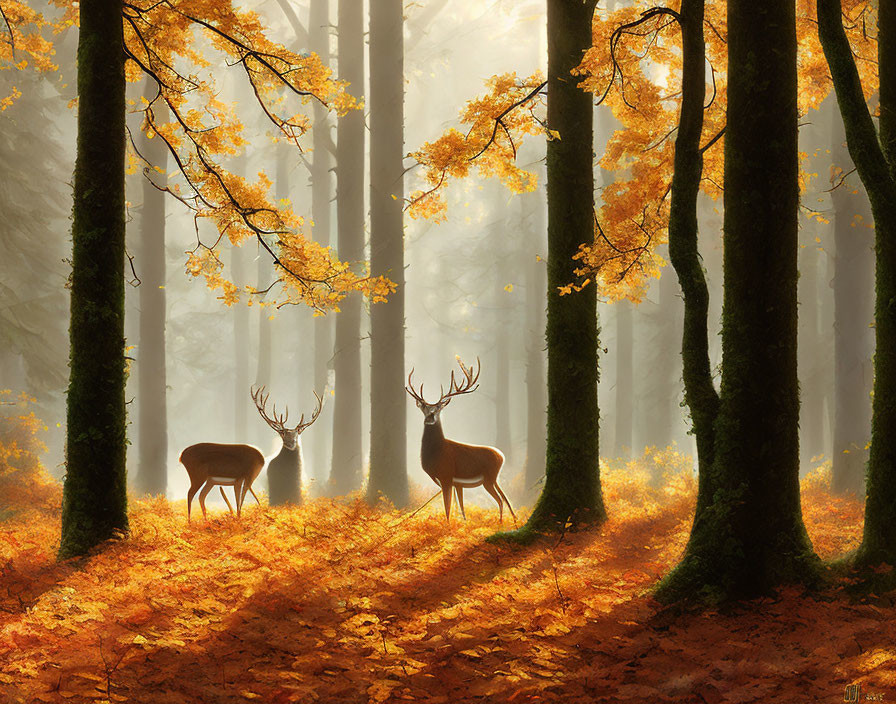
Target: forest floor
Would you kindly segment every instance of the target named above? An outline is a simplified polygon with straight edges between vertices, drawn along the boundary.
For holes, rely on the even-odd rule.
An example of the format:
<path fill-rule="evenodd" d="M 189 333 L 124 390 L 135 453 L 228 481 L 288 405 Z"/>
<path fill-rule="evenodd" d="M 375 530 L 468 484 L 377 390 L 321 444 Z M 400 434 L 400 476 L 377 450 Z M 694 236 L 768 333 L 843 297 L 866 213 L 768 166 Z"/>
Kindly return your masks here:
<path fill-rule="evenodd" d="M 468 507 L 468 521 L 447 526 L 435 501 L 415 515 L 369 509 L 363 503 L 316 500 L 296 509 L 249 508 L 239 520 L 220 513 L 187 524 L 184 501 L 133 500 L 130 536 L 85 559 L 57 564 L 58 495 L 49 490 L 39 506 L 21 507 L 0 525 L 0 702 L 140 702 L 165 703 L 294 702 L 621 702 L 842 702 L 847 685 L 860 684 L 862 702 L 869 695 L 896 700 L 896 607 L 886 596 L 851 602 L 841 586 L 812 596 L 787 588 L 778 595 L 722 610 L 677 614 L 662 609 L 650 596 L 650 589 L 675 563 L 687 541 L 695 491 L 693 475 L 669 468 L 663 489 L 649 487 L 645 466 L 634 464 L 604 471 L 605 498 L 612 517 L 600 531 L 565 534 L 561 539 L 523 549 L 484 543 L 498 527 L 497 511 Z M 803 484 L 804 517 L 818 554 L 830 559 L 859 544 L 863 509 L 857 501 L 829 496 L 823 468 Z"/>

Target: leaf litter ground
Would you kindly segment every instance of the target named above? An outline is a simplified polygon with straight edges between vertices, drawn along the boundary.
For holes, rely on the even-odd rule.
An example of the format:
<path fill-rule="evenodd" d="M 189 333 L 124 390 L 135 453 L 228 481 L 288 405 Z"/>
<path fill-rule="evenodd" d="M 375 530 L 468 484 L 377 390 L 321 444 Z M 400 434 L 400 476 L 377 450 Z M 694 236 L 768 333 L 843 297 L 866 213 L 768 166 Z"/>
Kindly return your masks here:
<path fill-rule="evenodd" d="M 612 518 L 600 531 L 573 533 L 523 550 L 483 542 L 498 526 L 496 511 L 468 507 L 468 521 L 445 526 L 444 517 L 432 505 L 413 516 L 369 508 L 360 501 L 315 500 L 298 509 L 249 508 L 239 521 L 221 513 L 186 525 L 184 501 L 133 500 L 130 536 L 83 560 L 57 564 L 58 512 L 44 507 L 22 507 L 0 526 L 0 701 L 5 702 L 307 702 L 708 702 L 761 702 L 842 701 L 847 684 L 861 684 L 862 693 L 896 698 L 896 607 L 885 597 L 852 602 L 840 587 L 810 597 L 796 589 L 721 611 L 671 614 L 651 599 L 650 589 L 675 563 L 686 543 L 694 499 L 694 480 L 688 472 L 667 472 L 663 489 L 652 488 L 641 464 L 604 468 L 605 494 Z M 858 545 L 861 533 L 861 503 L 828 495 L 824 468 L 803 483 L 806 525 L 821 557 L 832 558 Z"/>

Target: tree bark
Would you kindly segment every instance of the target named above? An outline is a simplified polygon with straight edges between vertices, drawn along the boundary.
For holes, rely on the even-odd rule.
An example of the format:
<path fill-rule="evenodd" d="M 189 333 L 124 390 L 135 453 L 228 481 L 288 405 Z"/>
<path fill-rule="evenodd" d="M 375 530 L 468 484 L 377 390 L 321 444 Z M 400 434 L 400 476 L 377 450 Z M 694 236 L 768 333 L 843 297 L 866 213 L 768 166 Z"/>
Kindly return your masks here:
<path fill-rule="evenodd" d="M 747 598 L 766 593 L 781 583 L 810 581 L 816 577 L 817 561 L 802 522 L 799 500 L 797 341 L 797 220 L 798 206 L 797 91 L 795 3 L 772 0 L 728 0 L 728 49 L 729 73 L 727 130 L 725 135 L 724 302 L 722 326 L 723 368 L 711 467 L 702 455 L 697 511 L 684 558 L 660 586 L 658 597 L 665 600 L 701 598 L 713 601 Z M 702 73 L 704 64 L 702 45 L 702 1 L 682 4 L 682 28 L 685 33 L 685 75 Z M 675 159 L 684 158 L 692 190 L 695 156 L 683 150 Z M 682 99 L 699 110 L 692 84 Z M 707 439 L 698 435 L 698 447 Z"/>
<path fill-rule="evenodd" d="M 60 559 L 84 554 L 101 542 L 127 532 L 125 364 L 124 342 L 125 164 L 125 86 L 121 0 L 93 0 L 81 7 L 78 53 L 78 135 L 73 197 L 70 351 L 70 378 L 67 401 L 66 474 L 63 493 Z"/>
<path fill-rule="evenodd" d="M 615 385 L 614 438 L 613 456 L 629 458 L 632 454 L 634 403 L 634 374 L 633 365 L 634 343 L 632 303 L 623 300 L 616 303 L 616 381 Z"/>
<path fill-rule="evenodd" d="M 561 297 L 557 288 L 574 280 L 575 262 L 572 258 L 582 243 L 593 239 L 593 197 L 594 183 L 592 161 L 593 114 L 591 96 L 580 89 L 578 78 L 570 75 L 591 43 L 591 25 L 595 1 L 547 0 L 548 59 L 548 126 L 561 137 L 547 142 L 548 246 L 547 346 L 548 350 L 548 408 L 545 486 L 526 526 L 514 538 L 525 540 L 544 530 L 561 530 L 568 523 L 599 523 L 607 518 L 600 485 L 599 464 L 597 383 L 598 379 L 596 290 L 593 285 L 576 294 Z"/>
<path fill-rule="evenodd" d="M 874 394 L 872 406 L 871 444 L 867 471 L 864 534 L 856 559 L 857 565 L 896 564 L 896 434 L 892 430 L 896 425 L 896 306 L 892 305 L 896 297 L 896 175 L 893 168 L 896 155 L 896 72 L 892 68 L 896 59 L 896 9 L 891 2 L 880 2 L 878 9 L 878 64 L 880 68 L 880 131 L 878 135 L 864 99 L 858 72 L 842 23 L 839 0 L 819 0 L 817 4 L 820 40 L 830 69 L 845 129 L 849 153 L 868 194 L 875 225 L 876 274 L 875 279 L 875 321 Z"/>
<path fill-rule="evenodd" d="M 494 287 L 494 312 L 493 331 L 495 335 L 495 446 L 505 454 L 505 465 L 511 464 L 513 455 L 511 420 L 510 381 L 510 352 L 513 323 L 510 319 L 513 313 L 507 301 L 508 292 L 504 289 L 510 281 L 509 261 L 510 253 L 506 251 L 499 255 L 496 265 Z"/>
<path fill-rule="evenodd" d="M 819 273 L 819 250 L 813 243 L 800 249 L 799 256 L 799 341 L 798 361 L 799 367 L 801 407 L 800 412 L 800 434 L 801 466 L 805 469 L 810 468 L 812 459 L 824 453 L 824 409 L 823 386 L 831 381 L 823 376 L 825 349 L 829 340 L 824 338 L 820 330 Z"/>
<path fill-rule="evenodd" d="M 363 474 L 361 367 L 361 300 L 356 294 L 344 299 L 336 319 L 334 362 L 335 380 L 332 463 L 330 478 L 330 492 L 337 494 L 347 494 L 360 488 Z M 337 120 L 337 246 L 339 258 L 356 266 L 364 259 L 364 219 L 365 127 L 363 110 L 354 110 Z M 354 0 L 338 0 L 338 67 L 340 80 L 349 81 L 349 91 L 358 99 L 364 99 L 364 41 L 363 4 Z"/>
<path fill-rule="evenodd" d="M 873 319 L 874 241 L 867 195 L 862 184 L 848 179 L 832 191 L 835 248 L 834 255 L 834 402 L 832 488 L 836 493 L 852 493 L 863 497 L 865 490 L 865 468 L 868 458 L 867 446 L 871 435 L 871 395 L 873 379 L 872 361 L 874 354 Z M 853 167 L 845 143 L 845 135 L 839 112 L 834 111 L 832 159 L 846 173 Z"/>
<path fill-rule="evenodd" d="M 546 203 L 540 194 L 523 195 L 524 229 L 530 243 L 529 262 L 526 268 L 526 363 L 527 423 L 525 477 L 526 499 L 535 494 L 545 474 L 546 430 L 545 327 L 545 294 L 547 287 L 545 261 L 535 254 L 544 252 L 545 212 Z"/>
<path fill-rule="evenodd" d="M 368 501 L 373 503 L 382 495 L 398 508 L 408 504 L 408 487 L 406 449 L 407 401 L 405 391 L 405 307 L 403 199 L 404 99 L 403 0 L 378 0 L 370 5 L 370 83 L 371 172 L 370 191 L 371 223 L 371 272 L 373 276 L 386 276 L 398 286 L 387 302 L 371 304 L 371 405 L 370 472 L 368 486 Z"/>
<path fill-rule="evenodd" d="M 140 217 L 141 228 L 139 306 L 139 337 L 137 362 L 138 386 L 138 415 L 140 424 L 138 436 L 138 467 L 137 488 L 142 493 L 165 496 L 167 487 L 167 452 L 168 448 L 166 399 L 167 393 L 166 366 L 166 245 L 165 193 L 154 186 L 150 179 L 164 186 L 167 170 L 167 147 L 160 138 L 148 139 L 142 132 L 140 151 L 152 166 L 157 167 L 162 171 L 144 176 L 142 184 L 143 202 Z M 157 122 L 167 122 L 167 108 L 159 101 L 154 109 Z M 157 86 L 153 80 L 146 79 L 144 97 L 150 101 L 156 94 Z"/>
<path fill-rule="evenodd" d="M 234 442 L 248 442 L 248 406 L 250 389 L 249 356 L 250 337 L 249 332 L 249 307 L 242 301 L 233 306 L 233 334 L 235 371 L 233 380 L 234 404 Z M 247 280 L 247 249 L 243 247 L 233 247 L 231 253 L 231 268 L 233 279 L 240 286 Z"/>
<path fill-rule="evenodd" d="M 313 147 L 311 173 L 311 191 L 313 228 L 314 240 L 324 245 L 331 244 L 331 213 L 333 156 L 329 149 L 331 138 L 331 127 L 328 111 L 315 101 L 313 108 Z M 328 395 L 329 373 L 333 351 L 333 315 L 315 317 L 313 325 L 314 347 L 314 387 L 319 393 Z M 319 55 L 326 65 L 330 63 L 330 25 L 329 0 L 312 0 L 309 13 L 310 50 Z M 310 437 L 311 460 L 306 462 L 306 471 L 320 482 L 325 481 L 326 472 L 325 468 L 330 466 L 329 455 L 330 436 L 321 429 L 333 421 L 329 416 L 329 398 L 325 398 L 325 404 L 320 420 L 321 428 Z"/>

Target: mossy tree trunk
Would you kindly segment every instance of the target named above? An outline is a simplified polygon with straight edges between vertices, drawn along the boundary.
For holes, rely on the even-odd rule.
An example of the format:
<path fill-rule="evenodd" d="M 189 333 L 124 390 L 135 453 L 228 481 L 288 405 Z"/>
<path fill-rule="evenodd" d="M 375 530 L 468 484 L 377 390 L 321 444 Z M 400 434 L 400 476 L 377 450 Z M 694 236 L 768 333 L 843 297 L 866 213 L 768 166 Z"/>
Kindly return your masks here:
<path fill-rule="evenodd" d="M 875 321 L 874 394 L 872 405 L 871 443 L 867 473 L 864 536 L 856 560 L 858 565 L 896 564 L 896 433 L 892 432 L 896 424 L 896 280 L 896 126 L 896 7 L 892 2 L 881 2 L 878 7 L 878 63 L 880 70 L 880 117 L 878 134 L 865 101 L 857 69 L 842 23 L 840 0 L 817 0 L 819 36 L 828 63 L 845 129 L 848 149 L 870 200 L 875 226 L 876 273 L 875 282 Z"/>
<path fill-rule="evenodd" d="M 344 299 L 336 322 L 334 360 L 335 378 L 330 491 L 336 494 L 346 494 L 360 489 L 363 472 L 361 366 L 361 300 L 356 294 Z M 337 250 L 341 261 L 357 264 L 364 260 L 364 223 L 365 127 L 363 110 L 354 110 L 337 119 Z M 364 21 L 363 4 L 354 0 L 338 0 L 338 64 L 339 78 L 349 82 L 349 92 L 362 101 L 364 97 Z"/>
<path fill-rule="evenodd" d="M 408 504 L 407 452 L 406 448 L 407 402 L 405 390 L 405 314 L 403 197 L 404 110 L 403 0 L 378 0 L 370 5 L 370 76 L 371 180 L 370 184 L 371 230 L 371 275 L 387 277 L 398 286 L 387 302 L 371 305 L 371 405 L 370 472 L 368 486 L 368 501 L 374 502 L 381 494 L 399 508 Z"/>
<path fill-rule="evenodd" d="M 705 94 L 705 47 L 703 33 L 704 0 L 683 0 L 680 17 L 684 54 L 681 113 L 676 141 L 669 228 L 669 254 L 681 288 L 684 305 L 684 317 L 681 349 L 685 402 L 689 410 L 698 453 L 699 488 L 697 514 L 701 515 L 714 491 L 710 471 L 715 455 L 715 425 L 719 404 L 719 397 L 713 383 L 709 351 L 708 326 L 709 292 L 698 248 L 697 201 L 702 170 L 702 154 L 700 142 L 703 124 L 703 109 Z"/>
<path fill-rule="evenodd" d="M 142 188 L 143 200 L 140 215 L 141 241 L 140 245 L 139 332 L 136 367 L 138 376 L 138 414 L 140 425 L 138 435 L 138 489 L 144 493 L 164 496 L 167 488 L 167 460 L 168 438 L 167 431 L 166 322 L 166 270 L 165 193 L 157 188 L 149 178 L 163 186 L 167 169 L 167 147 L 160 138 L 148 139 L 141 134 L 141 152 L 151 165 L 161 169 L 161 173 L 153 173 L 143 178 Z M 168 111 L 159 100 L 154 108 L 156 122 L 168 122 Z M 147 79 L 143 96 L 151 101 L 158 89 L 154 80 Z"/>
<path fill-rule="evenodd" d="M 781 583 L 812 581 L 818 564 L 802 522 L 799 499 L 797 340 L 797 221 L 798 205 L 797 92 L 795 3 L 776 0 L 728 0 L 728 50 L 729 72 L 727 129 L 725 135 L 724 300 L 722 330 L 723 366 L 711 467 L 701 457 L 700 497 L 687 549 L 681 562 L 662 584 L 658 594 L 663 600 L 698 598 L 720 600 L 747 598 L 766 593 Z M 682 3 L 682 26 L 686 33 L 686 70 L 703 71 L 702 49 L 688 32 L 702 32 L 702 24 L 693 17 L 699 3 Z"/>
<path fill-rule="evenodd" d="M 78 55 L 78 129 L 73 208 L 70 342 L 70 379 L 67 401 L 66 474 L 63 495 L 60 559 L 84 554 L 93 547 L 128 530 L 125 457 L 126 447 L 124 303 L 125 217 L 125 86 L 121 0 L 92 0 L 81 7 Z"/>
<path fill-rule="evenodd" d="M 523 539 L 541 531 L 562 529 L 567 524 L 599 523 L 606 518 L 599 476 L 598 357 L 596 290 L 593 285 L 574 295 L 561 296 L 557 288 L 574 280 L 575 262 L 572 258 L 580 244 L 593 240 L 593 195 L 594 183 L 592 159 L 593 111 L 592 97 L 580 88 L 578 79 L 570 74 L 591 44 L 591 23 L 596 1 L 547 0 L 548 59 L 548 126 L 561 136 L 547 143 L 548 269 L 547 313 L 548 391 L 547 445 L 544 488 L 526 525 L 515 537 Z"/>

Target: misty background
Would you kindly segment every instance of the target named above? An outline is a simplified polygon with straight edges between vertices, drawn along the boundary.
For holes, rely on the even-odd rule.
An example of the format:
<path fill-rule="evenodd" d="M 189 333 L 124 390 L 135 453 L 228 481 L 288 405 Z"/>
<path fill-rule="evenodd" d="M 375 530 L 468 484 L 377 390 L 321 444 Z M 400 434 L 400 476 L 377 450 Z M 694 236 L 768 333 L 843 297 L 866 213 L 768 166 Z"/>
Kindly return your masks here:
<path fill-rule="evenodd" d="M 430 398 L 449 379 L 457 355 L 468 364 L 481 359 L 480 390 L 453 401 L 441 415 L 447 438 L 498 446 L 508 458 L 501 479 L 512 501 L 530 501 L 544 466 L 526 469 L 534 433 L 544 435 L 544 337 L 546 222 L 543 170 L 544 146 L 535 139 L 519 152 L 519 163 L 540 175 L 535 193 L 514 195 L 496 182 L 472 177 L 447 186 L 448 219 L 440 225 L 405 217 L 406 295 L 406 366 Z M 177 460 L 182 448 L 201 441 L 251 443 L 270 456 L 281 443 L 255 410 L 248 392 L 252 384 L 266 384 L 278 409 L 288 405 L 293 420 L 314 410 L 313 389 L 326 397 L 321 418 L 303 435 L 304 487 L 310 497 L 325 491 L 333 449 L 343 438 L 333 419 L 333 349 L 316 350 L 315 326 L 334 324 L 337 313 L 320 320 L 306 307 L 225 306 L 203 282 L 184 273 L 185 252 L 197 243 L 192 215 L 173 198 L 165 198 L 165 346 L 168 434 L 168 497 L 183 499 L 190 481 Z M 0 387 L 30 393 L 48 429 L 47 466 L 58 476 L 62 474 L 68 347 L 67 257 L 70 251 L 71 176 L 74 164 L 75 110 L 67 105 L 74 96 L 76 34 L 70 31 L 57 44 L 58 75 L 37 76 L 28 71 L 0 71 L 0 91 L 18 87 L 23 95 L 0 114 L 0 162 L 7 171 L 0 183 Z M 800 282 L 801 471 L 831 459 L 863 462 L 870 425 L 873 260 L 871 220 L 866 199 L 846 155 L 840 119 L 831 99 L 800 121 L 803 169 L 812 176 L 802 196 Z M 405 4 L 405 151 L 409 152 L 455 125 L 466 101 L 484 92 L 483 80 L 508 71 L 524 77 L 546 67 L 543 2 L 429 0 Z M 695 454 L 682 397 L 680 352 L 682 305 L 673 269 L 668 265 L 640 303 L 601 303 L 601 455 L 610 461 L 640 455 L 647 446 L 662 448 L 675 443 L 683 453 Z M 310 152 L 271 141 L 271 131 L 238 69 L 230 69 L 219 82 L 222 98 L 235 101 L 251 145 L 224 167 L 251 177 L 262 170 L 274 181 L 274 193 L 311 221 Z M 146 192 L 140 172 L 128 177 L 129 250 L 126 331 L 131 361 L 129 384 L 129 477 L 135 477 L 141 419 L 137 374 L 148 340 L 140 340 L 140 287 L 147 285 L 138 221 Z M 721 314 L 722 204 L 701 196 L 700 245 L 711 291 L 710 326 L 718 327 Z M 266 288 L 274 268 L 269 255 L 252 244 L 222 250 L 228 276 L 240 283 Z M 262 16 L 274 40 L 303 50 L 281 2 L 247 3 Z M 419 466 L 421 416 L 408 397 L 407 455 L 410 480 L 430 492 L 432 483 Z M 361 317 L 361 435 L 364 456 L 369 446 L 369 318 L 365 307 Z M 288 4 L 311 35 L 323 36 L 336 70 L 336 1 L 329 3 L 329 25 L 313 26 L 307 0 Z M 615 124 L 607 109 L 595 108 L 595 165 Z M 336 177 L 331 178 L 329 231 L 312 228 L 313 237 L 336 244 Z M 315 387 L 315 358 L 324 354 L 330 367 L 327 388 Z M 713 368 L 719 370 L 720 338 L 710 335 Z M 210 223 L 201 223 L 199 235 L 208 244 L 217 238 Z M 470 492 L 468 502 L 491 504 L 482 488 Z M 413 168 L 406 176 L 406 194 L 421 186 Z M 129 84 L 129 97 L 138 102 L 144 85 Z M 595 166 L 597 184 L 616 178 Z M 330 135 L 336 140 L 335 118 L 330 117 Z"/>

